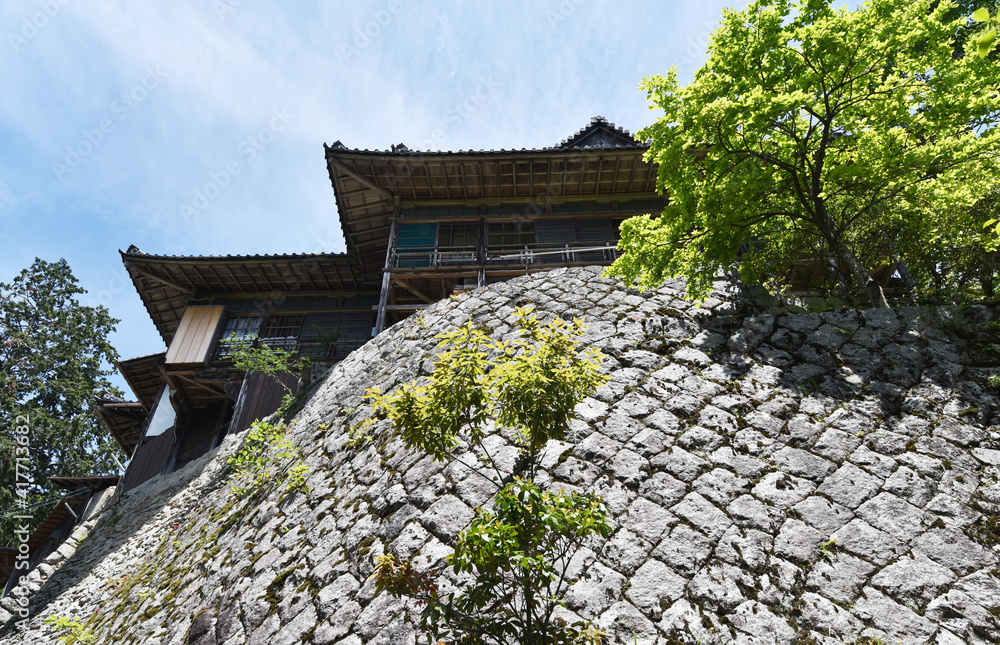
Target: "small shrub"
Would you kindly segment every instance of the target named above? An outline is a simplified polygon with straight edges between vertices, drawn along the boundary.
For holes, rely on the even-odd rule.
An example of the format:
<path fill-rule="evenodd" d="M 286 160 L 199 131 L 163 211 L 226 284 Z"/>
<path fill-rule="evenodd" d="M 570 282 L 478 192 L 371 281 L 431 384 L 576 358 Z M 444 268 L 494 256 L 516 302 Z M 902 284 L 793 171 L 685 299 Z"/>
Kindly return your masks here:
<path fill-rule="evenodd" d="M 478 508 L 469 527 L 457 536 L 454 553 L 446 559 L 454 574 L 472 576 L 465 590 L 442 594 L 437 581 L 446 567 L 424 572 L 390 553 L 378 559 L 373 575 L 376 591 L 414 599 L 423 606 L 420 622 L 431 642 L 548 644 L 598 644 L 604 634 L 586 622 L 567 625 L 553 615 L 567 587 L 567 564 L 589 538 L 607 538 L 612 531 L 603 500 L 595 494 L 545 491 L 536 483 L 541 451 L 550 439 L 565 439 L 576 405 L 608 379 L 599 370 L 601 354 L 594 350 L 581 351 L 578 338 L 583 335 L 583 323 L 558 319 L 544 325 L 526 308 L 517 310 L 515 318 L 521 337 L 497 342 L 471 323 L 439 336 L 441 353 L 426 384 L 408 383 L 389 395 L 371 388 L 365 398 L 372 401 L 375 412 L 390 419 L 396 432 L 411 449 L 419 449 L 437 461 L 453 461 L 461 445 L 472 446 L 480 459 L 480 464 L 462 463 L 497 489 L 490 509 Z M 522 457 L 513 472 L 501 466 L 483 441 L 491 427 L 507 430 Z M 360 425 L 350 441 L 370 440 Z"/>
<path fill-rule="evenodd" d="M 278 474 L 276 463 L 293 458 L 298 462 L 281 475 L 292 489 L 301 489 L 305 484 L 305 478 L 309 468 L 302 460 L 298 449 L 286 435 L 287 426 L 258 421 L 251 426 L 249 433 L 238 451 L 227 460 L 227 467 L 239 483 L 233 486 L 232 493 L 237 497 L 244 497 L 255 491 Z"/>
<path fill-rule="evenodd" d="M 97 636 L 85 628 L 83 623 L 75 618 L 50 616 L 43 622 L 47 625 L 50 625 L 59 630 L 67 630 L 67 633 L 59 637 L 62 642 L 66 645 L 96 645 L 97 641 Z"/>

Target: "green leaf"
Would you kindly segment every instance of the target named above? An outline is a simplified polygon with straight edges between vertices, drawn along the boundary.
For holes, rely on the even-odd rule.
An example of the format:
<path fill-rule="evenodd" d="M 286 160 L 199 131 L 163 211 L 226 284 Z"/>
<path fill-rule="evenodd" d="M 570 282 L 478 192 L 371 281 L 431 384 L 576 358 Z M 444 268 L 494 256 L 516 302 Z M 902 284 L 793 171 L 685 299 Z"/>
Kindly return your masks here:
<path fill-rule="evenodd" d="M 990 15 L 989 11 L 985 8 L 978 8 L 972 15 L 973 20 L 980 22 L 986 22 L 990 20 Z"/>
<path fill-rule="evenodd" d="M 993 37 L 987 39 L 985 35 L 979 40 L 977 48 L 978 56 L 981 58 L 986 58 L 989 54 L 992 47 Z M 990 33 L 995 36 L 995 31 Z"/>

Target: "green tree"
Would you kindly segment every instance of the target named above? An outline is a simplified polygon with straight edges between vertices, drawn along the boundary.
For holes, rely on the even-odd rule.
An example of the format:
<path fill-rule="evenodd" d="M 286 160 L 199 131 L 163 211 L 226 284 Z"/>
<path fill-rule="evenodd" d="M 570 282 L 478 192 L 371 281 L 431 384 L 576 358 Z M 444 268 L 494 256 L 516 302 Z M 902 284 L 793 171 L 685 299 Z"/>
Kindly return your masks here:
<path fill-rule="evenodd" d="M 977 55 L 954 57 L 955 38 L 969 18 L 946 19 L 954 5 L 930 0 L 872 0 L 855 9 L 833 8 L 828 0 L 756 0 L 745 11 L 727 11 L 709 46 L 709 59 L 689 85 L 678 86 L 676 71 L 644 79 L 642 86 L 665 115 L 636 135 L 652 142 L 647 158 L 659 163 L 658 185 L 671 199 L 661 216 L 634 218 L 623 223 L 619 258 L 609 273 L 652 287 L 673 276 L 687 276 L 690 295 L 704 296 L 718 272 L 737 266 L 744 280 L 781 289 L 794 262 L 803 258 L 832 259 L 837 280 L 853 289 L 863 288 L 875 306 L 889 306 L 872 271 L 903 258 L 912 246 L 899 243 L 934 235 L 959 242 L 968 220 L 951 218 L 957 208 L 968 208 L 984 195 L 997 176 L 999 67 Z"/>
<path fill-rule="evenodd" d="M 956 208 L 949 214 L 956 229 L 964 231 L 961 237 L 950 237 L 943 235 L 931 225 L 921 235 L 900 241 L 907 264 L 917 281 L 917 298 L 922 302 L 941 304 L 960 304 L 998 298 L 1000 286 L 1000 251 L 997 247 L 1000 241 L 992 225 L 1000 218 L 1000 185 L 996 185 L 971 208 Z"/>
<path fill-rule="evenodd" d="M 592 350 L 581 353 L 577 337 L 583 333 L 581 323 L 556 319 L 544 326 L 528 309 L 518 309 L 516 317 L 522 338 L 514 341 L 495 342 L 471 323 L 441 337 L 440 353 L 428 385 L 407 384 L 387 396 L 374 389 L 368 392 L 376 410 L 386 415 L 409 446 L 423 451 L 440 461 L 457 459 L 464 446 L 479 455 L 474 461 L 466 451 L 462 462 L 494 484 L 498 490 L 490 509 L 478 509 L 470 527 L 459 535 L 449 563 L 455 573 L 472 575 L 472 583 L 460 593 L 441 594 L 432 572 L 421 571 L 411 562 L 402 562 L 392 554 L 381 558 L 374 573 L 379 591 L 419 599 L 424 605 L 421 623 L 435 642 L 545 644 L 599 642 L 599 632 L 585 624 L 566 625 L 552 619 L 565 588 L 567 567 L 572 556 L 590 536 L 608 537 L 610 529 L 603 500 L 593 494 L 544 491 L 534 482 L 541 450 L 550 439 L 564 439 L 575 406 L 607 378 L 598 372 L 600 353 Z M 521 451 L 519 476 L 502 471 L 482 440 L 490 426 L 512 438 Z"/>
<path fill-rule="evenodd" d="M 106 339 L 118 323 L 103 306 L 92 307 L 81 305 L 75 297 L 84 293 L 65 260 L 52 263 L 36 258 L 31 267 L 22 271 L 9 283 L 0 283 L 0 482 L 0 543 L 13 543 L 16 525 L 23 523 L 8 516 L 14 512 L 20 513 L 56 493 L 57 489 L 46 481 L 47 476 L 85 476 L 118 472 L 114 457 L 124 457 L 95 413 L 93 399 L 102 392 L 119 393 L 109 383 L 110 365 L 118 355 Z M 51 504 L 29 510 L 38 521 L 51 509 Z M 28 445 L 18 445 L 18 428 L 27 428 Z M 26 485 L 19 490 L 18 481 Z"/>

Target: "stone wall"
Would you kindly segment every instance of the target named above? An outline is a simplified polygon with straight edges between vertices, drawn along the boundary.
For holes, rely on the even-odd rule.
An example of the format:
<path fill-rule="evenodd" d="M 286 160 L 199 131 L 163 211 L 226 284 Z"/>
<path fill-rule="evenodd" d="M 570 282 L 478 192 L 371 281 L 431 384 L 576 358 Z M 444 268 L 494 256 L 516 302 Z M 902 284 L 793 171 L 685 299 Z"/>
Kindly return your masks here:
<path fill-rule="evenodd" d="M 1000 441 L 997 397 L 986 384 L 998 361 L 991 308 L 747 315 L 722 291 L 699 307 L 682 299 L 678 282 L 644 294 L 624 289 L 592 268 L 533 275 L 442 302 L 384 332 L 331 371 L 294 420 L 293 435 L 309 468 L 307 493 L 290 490 L 277 478 L 255 497 L 234 499 L 223 466 L 243 437 L 231 437 L 220 449 L 175 474 L 153 480 L 118 501 L 62 565 L 34 578 L 33 617 L 23 631 L 8 623 L 0 643 L 54 643 L 58 632 L 43 622 L 51 615 L 76 618 L 102 643 L 342 643 L 416 643 L 419 609 L 375 592 L 370 575 L 374 558 L 389 551 L 431 568 L 448 555 L 454 537 L 489 499 L 490 487 L 461 464 L 440 464 L 407 450 L 382 421 L 366 431 L 374 441 L 351 440 L 351 431 L 372 414 L 361 397 L 368 386 L 387 390 L 429 372 L 435 335 L 471 318 L 498 337 L 510 334 L 514 307 L 533 304 L 542 315 L 578 316 L 589 324 L 585 340 L 604 351 L 611 380 L 578 408 L 570 442 L 550 442 L 545 451 L 543 480 L 568 490 L 593 490 L 602 494 L 614 518 L 615 533 L 574 558 L 566 614 L 594 620 L 614 643 L 765 643 L 834 645 L 873 635 L 891 643 L 1000 643 Z M 517 452 L 498 434 L 486 444 L 511 469 Z"/>

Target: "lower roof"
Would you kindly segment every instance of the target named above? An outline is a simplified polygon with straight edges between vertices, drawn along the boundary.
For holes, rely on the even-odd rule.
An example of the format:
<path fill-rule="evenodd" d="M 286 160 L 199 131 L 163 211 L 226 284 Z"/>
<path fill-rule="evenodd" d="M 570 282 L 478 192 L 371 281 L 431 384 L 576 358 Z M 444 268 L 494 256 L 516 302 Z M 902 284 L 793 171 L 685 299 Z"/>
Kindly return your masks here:
<path fill-rule="evenodd" d="M 123 262 L 141 299 L 163 340 L 168 346 L 178 326 L 185 307 L 191 299 L 208 299 L 230 295 L 251 296 L 256 294 L 264 301 L 297 295 L 342 293 L 347 294 L 378 288 L 379 284 L 370 284 L 362 279 L 357 260 L 345 254 L 306 254 L 227 256 L 167 256 L 146 254 L 133 245 L 126 251 L 120 251 Z"/>
<path fill-rule="evenodd" d="M 125 455 L 132 456 L 141 436 L 143 422 L 148 414 L 139 402 L 131 401 L 110 401 L 98 399 L 96 403 L 96 412 Z M 48 478 L 53 481 L 62 478 Z"/>
<path fill-rule="evenodd" d="M 83 489 L 98 490 L 118 485 L 121 476 L 115 475 L 109 476 L 68 477 L 48 477 L 47 479 L 63 489 L 75 491 Z"/>

